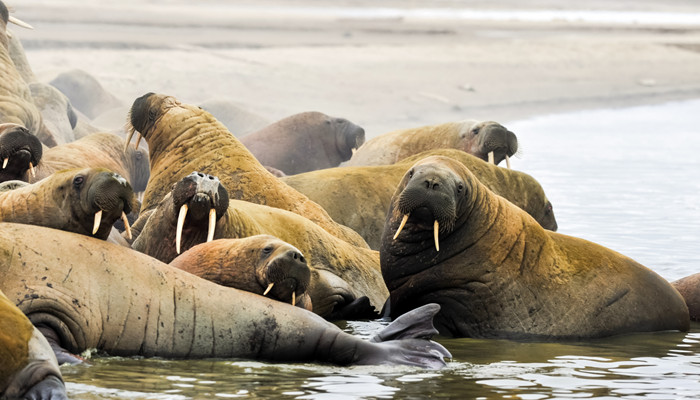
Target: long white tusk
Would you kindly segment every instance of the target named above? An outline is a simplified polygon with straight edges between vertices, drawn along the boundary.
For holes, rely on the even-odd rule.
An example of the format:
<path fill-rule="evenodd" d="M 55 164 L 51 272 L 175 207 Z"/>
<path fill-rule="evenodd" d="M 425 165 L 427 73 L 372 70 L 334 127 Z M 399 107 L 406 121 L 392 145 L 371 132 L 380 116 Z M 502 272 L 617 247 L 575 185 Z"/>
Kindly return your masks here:
<path fill-rule="evenodd" d="M 438 236 L 439 228 L 439 223 L 436 219 L 434 222 L 434 239 L 436 251 L 439 251 L 439 240 Z"/>
<path fill-rule="evenodd" d="M 127 134 L 124 148 L 124 152 L 126 152 L 128 148 L 134 132 L 133 130 L 129 130 L 128 134 Z"/>
<path fill-rule="evenodd" d="M 179 214 L 176 229 L 176 250 L 177 254 L 180 254 L 180 245 L 183 227 L 188 208 L 187 204 L 183 204 L 179 212 Z"/>
<path fill-rule="evenodd" d="M 294 290 L 292 293 L 292 300 L 291 304 L 294 305 L 295 305 L 296 301 L 295 294 Z"/>
<path fill-rule="evenodd" d="M 29 29 L 35 29 L 31 25 L 13 16 L 9 16 L 8 21 L 13 23 L 21 27 Z"/>
<path fill-rule="evenodd" d="M 508 170 L 509 169 L 511 169 L 511 165 L 509 156 L 507 155 L 506 154 L 505 158 Z"/>
<path fill-rule="evenodd" d="M 36 178 L 35 169 L 32 163 L 30 161 L 29 163 L 29 170 L 31 174 L 32 178 Z"/>
<path fill-rule="evenodd" d="M 121 217 L 122 220 L 124 224 L 127 237 L 130 241 L 132 239 L 132 235 L 130 226 L 126 215 L 123 210 Z"/>
<path fill-rule="evenodd" d="M 494 152 L 492 151 L 488 153 L 488 162 L 495 165 L 494 154 Z"/>
<path fill-rule="evenodd" d="M 102 214 L 102 210 L 99 210 L 99 211 L 95 213 L 94 220 L 93 228 L 92 233 L 93 235 L 98 231 L 101 221 Z"/>
<path fill-rule="evenodd" d="M 5 169 L 8 163 L 9 159 L 9 157 L 5 158 L 4 158 L 2 166 L 2 169 Z"/>
<path fill-rule="evenodd" d="M 263 296 L 266 296 L 269 291 L 271 290 L 274 285 L 274 283 L 270 283 L 266 289 L 263 294 Z"/>
<path fill-rule="evenodd" d="M 210 242 L 213 240 L 215 231 L 216 221 L 216 210 L 213 208 L 211 208 L 209 214 L 209 222 L 208 229 L 207 238 L 206 242 Z"/>
<path fill-rule="evenodd" d="M 135 147 L 137 150 L 142 137 L 141 134 L 137 132 L 137 137 L 135 145 Z"/>
<path fill-rule="evenodd" d="M 402 220 L 398 229 L 393 238 L 393 240 L 395 240 L 404 227 L 409 217 L 410 213 L 409 214 L 405 214 Z"/>

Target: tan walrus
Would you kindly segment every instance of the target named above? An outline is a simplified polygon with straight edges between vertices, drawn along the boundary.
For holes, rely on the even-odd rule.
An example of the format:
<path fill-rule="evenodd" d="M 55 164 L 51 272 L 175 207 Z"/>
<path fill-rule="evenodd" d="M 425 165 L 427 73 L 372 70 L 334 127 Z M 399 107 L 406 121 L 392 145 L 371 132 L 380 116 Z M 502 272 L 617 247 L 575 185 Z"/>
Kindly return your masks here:
<path fill-rule="evenodd" d="M 666 281 L 654 272 L 631 259 L 595 243 L 545 230 L 526 213 L 486 188 L 463 164 L 445 157 L 429 157 L 418 162 L 406 173 L 392 200 L 380 251 L 382 273 L 390 292 L 389 311 L 395 317 L 420 305 L 435 302 L 442 307 L 434 322 L 441 334 L 450 336 L 547 340 L 561 340 L 602 337 L 625 333 L 670 330 L 686 331 L 689 327 L 688 309 L 679 293 Z"/>
<path fill-rule="evenodd" d="M 294 246 L 304 255 L 311 270 L 311 282 L 308 290 L 315 313 L 330 319 L 357 319 L 381 308 L 388 295 L 379 268 L 379 256 L 377 252 L 364 247 L 354 246 L 332 235 L 304 217 L 288 211 L 239 200 L 229 200 L 226 188 L 213 176 L 195 172 L 177 182 L 156 209 L 152 211 L 145 225 L 132 244 L 133 249 L 144 253 L 164 262 L 171 262 L 180 252 L 184 252 L 194 246 L 214 239 L 241 238 L 262 234 L 274 236 Z"/>
<path fill-rule="evenodd" d="M 197 171 L 218 177 L 230 193 L 231 198 L 242 200 L 290 211 L 306 217 L 333 235 L 357 246 L 368 246 L 356 232 L 333 221 L 323 208 L 270 174 L 240 142 L 218 121 L 210 114 L 198 107 L 181 103 L 171 96 L 149 93 L 134 101 L 130 113 L 130 122 L 134 131 L 139 132 L 148 143 L 151 168 L 151 176 L 142 200 L 142 213 L 154 208 L 171 189 L 173 184 L 193 172 Z"/>
<path fill-rule="evenodd" d="M 461 150 L 497 165 L 505 159 L 510 169 L 510 163 L 509 158 L 517 152 L 518 144 L 516 135 L 497 122 L 489 121 L 465 120 L 461 121 L 393 131 L 373 138 L 362 145 L 345 165 L 350 166 L 393 164 L 405 158 L 425 151 L 443 148 L 449 148 Z"/>
<path fill-rule="evenodd" d="M 108 237 L 115 221 L 126 218 L 126 214 L 130 213 L 135 200 L 133 191 L 124 178 L 106 169 L 94 168 L 62 170 L 43 180 L 33 184 L 26 184 L 12 190 L 0 191 L 0 221 L 39 225 L 73 232 L 103 239 Z"/>
<path fill-rule="evenodd" d="M 369 341 L 348 334 L 309 311 L 254 294 L 218 285 L 162 263 L 144 254 L 90 237 L 31 225 L 0 223 L 0 288 L 44 335 L 59 356 L 59 361 L 79 362 L 73 355 L 89 349 L 97 349 L 116 356 L 133 356 L 185 358 L 241 358 L 293 362 L 313 361 L 343 365 L 354 364 L 398 364 L 437 368 L 445 365 L 443 358 L 451 356 L 440 344 L 424 339 L 435 333 L 431 319 L 440 307 L 431 304 L 395 321 Z"/>
<path fill-rule="evenodd" d="M 334 220 L 357 231 L 373 249 L 378 250 L 390 202 L 394 192 L 406 171 L 418 160 L 433 155 L 443 155 L 459 161 L 469 168 L 478 178 L 484 184 L 495 193 L 502 196 L 527 212 L 546 229 L 556 231 L 557 225 L 551 203 L 547 198 L 541 185 L 530 175 L 517 171 L 494 166 L 460 150 L 450 149 L 439 149 L 420 153 L 405 159 L 395 164 L 384 165 L 331 168 L 280 178 L 286 183 L 323 207 Z"/>

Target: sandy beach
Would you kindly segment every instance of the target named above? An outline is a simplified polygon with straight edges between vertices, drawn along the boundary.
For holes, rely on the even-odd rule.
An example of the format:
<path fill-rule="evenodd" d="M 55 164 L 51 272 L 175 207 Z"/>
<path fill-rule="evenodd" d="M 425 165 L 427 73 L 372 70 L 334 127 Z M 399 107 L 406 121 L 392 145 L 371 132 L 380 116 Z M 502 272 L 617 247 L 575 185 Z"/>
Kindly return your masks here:
<path fill-rule="evenodd" d="M 34 30 L 11 28 L 21 38 L 38 79 L 48 81 L 63 71 L 79 67 L 93 75 L 128 107 L 135 98 L 150 91 L 174 95 L 184 102 L 197 104 L 211 98 L 225 98 L 272 121 L 302 111 L 315 110 L 349 119 L 365 127 L 368 138 L 394 129 L 470 118 L 494 120 L 505 123 L 535 115 L 594 108 L 610 108 L 700 97 L 700 3 L 684 0 L 666 2 L 638 1 L 587 2 L 585 11 L 566 2 L 544 1 L 504 2 L 464 1 L 398 2 L 344 1 L 340 2 L 267 0 L 252 2 L 158 0 L 113 2 L 103 0 L 75 1 L 28 0 L 8 2 L 16 16 L 34 25 Z"/>

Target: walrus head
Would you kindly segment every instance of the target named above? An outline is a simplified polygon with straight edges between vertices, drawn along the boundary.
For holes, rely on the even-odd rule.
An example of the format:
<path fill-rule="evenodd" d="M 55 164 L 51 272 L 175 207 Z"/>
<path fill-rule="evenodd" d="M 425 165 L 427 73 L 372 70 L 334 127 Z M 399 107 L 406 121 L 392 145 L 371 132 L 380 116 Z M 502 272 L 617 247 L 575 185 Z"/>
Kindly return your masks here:
<path fill-rule="evenodd" d="M 21 27 L 29 29 L 33 29 L 33 27 L 25 22 L 13 16 L 9 16 L 9 11 L 6 5 L 0 0 L 0 22 L 2 22 L 2 26 L 0 26 L 0 31 L 2 39 L 3 45 L 7 48 L 8 44 L 6 39 L 13 36 L 10 33 L 7 29 L 8 22 L 11 22 Z"/>
<path fill-rule="evenodd" d="M 518 143 L 516 135 L 500 124 L 493 121 L 485 121 L 474 124 L 468 131 L 461 132 L 461 137 L 464 143 L 464 151 L 496 165 L 505 159 L 509 169 L 510 167 L 510 158 L 518 151 Z"/>
<path fill-rule="evenodd" d="M 336 134 L 336 147 L 342 161 L 348 161 L 352 156 L 353 152 L 365 142 L 365 130 L 361 127 L 343 118 L 335 118 L 329 117 L 326 121 L 326 123 L 333 126 L 333 130 Z"/>
<path fill-rule="evenodd" d="M 216 177 L 198 172 L 194 172 L 179 181 L 173 186 L 172 195 L 174 210 L 178 217 L 176 229 L 176 251 L 179 255 L 183 229 L 186 219 L 189 228 L 200 229 L 207 228 L 207 242 L 213 241 L 216 223 L 227 211 L 229 203 L 229 197 L 228 192 Z"/>
<path fill-rule="evenodd" d="M 137 138 L 136 145 L 137 148 L 141 137 L 148 139 L 159 118 L 168 112 L 171 108 L 180 106 L 181 104 L 175 97 L 156 94 L 151 91 L 138 98 L 134 102 L 129 112 L 128 123 L 129 121 L 128 134 L 126 139 L 125 150 L 128 146 L 135 131 L 140 134 Z"/>
<path fill-rule="evenodd" d="M 17 124 L 8 123 L 0 125 L 0 162 L 2 163 L 0 167 L 0 182 L 8 180 L 26 180 L 27 171 L 34 175 L 34 167 L 38 164 L 41 159 L 43 150 L 40 140 L 29 132 L 25 127 Z"/>

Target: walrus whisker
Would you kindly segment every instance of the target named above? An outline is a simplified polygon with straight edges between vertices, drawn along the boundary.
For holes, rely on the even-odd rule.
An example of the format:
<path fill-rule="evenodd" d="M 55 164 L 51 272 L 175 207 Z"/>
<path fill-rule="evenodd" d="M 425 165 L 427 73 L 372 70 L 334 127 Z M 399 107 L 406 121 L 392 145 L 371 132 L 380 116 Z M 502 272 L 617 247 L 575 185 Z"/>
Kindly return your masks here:
<path fill-rule="evenodd" d="M 128 220 L 128 219 L 124 211 L 122 211 L 121 218 L 124 224 L 127 237 L 130 241 L 132 239 L 132 235 L 130 226 Z"/>
<path fill-rule="evenodd" d="M 506 154 L 505 158 L 508 170 L 509 169 L 511 169 L 510 157 L 507 155 Z"/>
<path fill-rule="evenodd" d="M 179 212 L 176 229 L 176 250 L 177 254 L 180 254 L 180 245 L 183 227 L 188 208 L 187 204 L 183 204 Z"/>
<path fill-rule="evenodd" d="M 29 170 L 33 179 L 34 178 L 36 177 L 35 169 L 32 163 L 33 162 L 29 162 Z"/>
<path fill-rule="evenodd" d="M 492 151 L 488 153 L 488 162 L 495 165 L 494 152 Z"/>
<path fill-rule="evenodd" d="M 269 291 L 271 290 L 274 285 L 274 281 L 273 283 L 270 283 L 266 289 L 263 294 L 263 296 L 266 296 Z"/>
<path fill-rule="evenodd" d="M 209 220 L 207 237 L 206 242 L 210 242 L 213 240 L 214 236 L 215 229 L 216 223 L 216 210 L 213 208 L 211 208 L 209 214 Z"/>
<path fill-rule="evenodd" d="M 393 240 L 395 240 L 404 227 L 409 217 L 410 213 L 406 214 L 405 214 L 402 220 L 398 229 L 393 238 Z"/>
<path fill-rule="evenodd" d="M 28 29 L 35 29 L 31 25 L 13 16 L 9 16 L 8 21 L 9 22 L 11 22 L 21 27 Z"/>
<path fill-rule="evenodd" d="M 439 233 L 438 235 L 439 229 L 439 224 L 438 220 L 435 220 L 434 223 L 434 239 L 436 251 L 439 251 Z"/>
<path fill-rule="evenodd" d="M 7 158 L 4 158 L 3 162 L 2 169 L 5 169 L 8 163 L 9 159 L 9 157 L 5 157 Z"/>
<path fill-rule="evenodd" d="M 101 223 L 102 212 L 101 208 L 99 211 L 95 213 L 94 220 L 93 228 L 92 232 L 93 236 L 98 231 L 100 223 Z"/>

